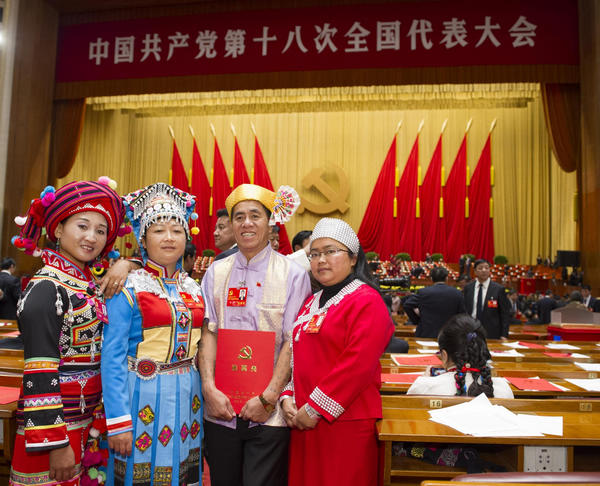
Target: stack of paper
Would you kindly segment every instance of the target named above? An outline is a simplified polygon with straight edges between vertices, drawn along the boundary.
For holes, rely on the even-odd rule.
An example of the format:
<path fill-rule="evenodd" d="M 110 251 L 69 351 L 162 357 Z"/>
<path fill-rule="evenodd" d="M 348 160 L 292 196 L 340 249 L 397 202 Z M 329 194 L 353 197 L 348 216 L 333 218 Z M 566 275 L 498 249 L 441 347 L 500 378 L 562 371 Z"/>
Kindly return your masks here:
<path fill-rule="evenodd" d="M 516 342 L 507 342 L 503 343 L 503 345 L 514 349 L 526 349 L 529 347 L 514 341 Z"/>
<path fill-rule="evenodd" d="M 576 346 L 565 343 L 550 343 L 546 345 L 547 348 L 552 349 L 562 349 L 579 350 L 580 348 Z"/>
<path fill-rule="evenodd" d="M 416 340 L 415 342 L 421 346 L 426 347 L 431 347 L 438 348 L 439 346 L 437 342 L 433 341 L 428 341 Z"/>
<path fill-rule="evenodd" d="M 571 379 L 567 378 L 565 380 L 579 387 L 588 391 L 600 391 L 600 379 L 596 378 L 597 379 Z"/>
<path fill-rule="evenodd" d="M 511 357 L 521 357 L 525 355 L 519 352 L 515 350 L 517 349 L 510 349 L 512 350 L 500 351 L 494 351 L 490 350 L 490 353 L 492 357 L 500 357 L 504 356 Z"/>
<path fill-rule="evenodd" d="M 574 362 L 574 364 L 587 371 L 596 371 L 596 372 L 600 371 L 600 364 L 598 363 L 590 363 Z"/>
<path fill-rule="evenodd" d="M 545 434 L 563 436 L 563 416 L 543 416 L 520 414 L 515 414 L 501 405 L 492 405 L 486 395 L 482 394 L 472 400 L 461 404 L 437 410 L 429 410 L 430 420 L 450 427 L 462 433 L 480 437 L 539 437 Z"/>

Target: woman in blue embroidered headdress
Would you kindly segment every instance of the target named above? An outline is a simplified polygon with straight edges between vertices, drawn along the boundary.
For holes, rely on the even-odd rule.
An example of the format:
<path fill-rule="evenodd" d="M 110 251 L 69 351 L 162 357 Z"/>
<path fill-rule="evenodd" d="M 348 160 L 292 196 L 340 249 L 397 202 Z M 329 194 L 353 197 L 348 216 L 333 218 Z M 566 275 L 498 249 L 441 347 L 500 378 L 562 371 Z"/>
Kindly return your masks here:
<path fill-rule="evenodd" d="M 131 484 L 191 485 L 201 483 L 200 470 L 202 427 L 201 380 L 194 364 L 204 318 L 204 303 L 199 285 L 180 270 L 186 241 L 191 236 L 187 220 L 192 214 L 194 203 L 192 196 L 161 182 L 130 194 L 124 198 L 128 216 L 141 249 L 145 267 L 130 273 L 122 291 L 107 302 L 109 323 L 104 333 L 104 358 L 102 363 L 104 399 L 110 450 L 107 484 Z"/>
<path fill-rule="evenodd" d="M 118 234 L 125 210 L 120 197 L 108 184 L 112 183 L 108 178 L 101 178 L 102 182 L 82 181 L 69 183 L 57 190 L 49 186 L 32 202 L 26 218 L 16 217 L 15 221 L 22 226 L 20 235 L 13 238 L 13 244 L 27 253 L 42 257 L 44 265 L 30 281 L 18 305 L 19 326 L 24 343 L 24 363 L 23 384 L 17 408 L 17 433 L 9 482 L 13 485 L 79 485 L 82 477 L 82 455 L 91 428 L 93 413 L 101 398 L 100 362 L 102 329 L 106 316 L 103 300 L 89 268 L 90 263 L 109 252 Z M 40 249 L 36 246 L 44 228 L 47 239 L 56 244 L 56 250 Z"/>

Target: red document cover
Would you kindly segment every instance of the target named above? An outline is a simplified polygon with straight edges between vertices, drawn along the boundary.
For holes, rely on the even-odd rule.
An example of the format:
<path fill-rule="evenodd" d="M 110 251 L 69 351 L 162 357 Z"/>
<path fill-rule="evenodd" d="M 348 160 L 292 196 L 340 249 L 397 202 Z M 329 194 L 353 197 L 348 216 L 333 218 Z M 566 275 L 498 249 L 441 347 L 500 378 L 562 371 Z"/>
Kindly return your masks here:
<path fill-rule="evenodd" d="M 507 380 L 516 387 L 522 390 L 547 391 L 554 391 L 559 392 L 562 391 L 551 383 L 544 379 L 526 378 L 514 377 L 510 377 L 506 376 L 505 379 Z"/>
<path fill-rule="evenodd" d="M 219 329 L 217 336 L 217 348 L 215 370 L 215 383 L 217 388 L 228 396 L 236 413 L 240 413 L 243 406 L 249 399 L 262 393 L 268 384 L 273 374 L 275 342 L 275 332 Z"/>
<path fill-rule="evenodd" d="M 384 383 L 394 383 L 407 384 L 411 384 L 419 377 L 424 375 L 416 374 L 401 374 L 381 373 L 381 381 Z"/>
<path fill-rule="evenodd" d="M 539 344 L 521 341 L 519 341 L 519 344 L 527 347 L 533 349 L 545 349 L 545 346 Z"/>
<path fill-rule="evenodd" d="M 434 365 L 434 366 L 442 364 L 439 358 L 435 355 L 408 355 L 392 354 L 391 357 L 393 362 L 397 365 L 419 366 L 424 365 Z"/>
<path fill-rule="evenodd" d="M 568 358 L 572 355 L 570 353 L 554 352 L 546 352 L 542 354 L 544 354 L 550 357 L 559 358 Z"/>
<path fill-rule="evenodd" d="M 14 387 L 0 386 L 0 404 L 7 404 L 18 400 L 20 392 L 20 388 Z"/>

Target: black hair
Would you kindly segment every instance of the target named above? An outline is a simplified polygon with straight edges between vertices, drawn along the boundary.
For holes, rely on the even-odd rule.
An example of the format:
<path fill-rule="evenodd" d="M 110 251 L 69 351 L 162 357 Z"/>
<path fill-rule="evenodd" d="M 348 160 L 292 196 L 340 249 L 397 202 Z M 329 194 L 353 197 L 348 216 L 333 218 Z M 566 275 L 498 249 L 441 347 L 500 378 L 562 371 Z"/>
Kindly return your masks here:
<path fill-rule="evenodd" d="M 273 233 L 280 233 L 280 227 L 277 225 L 273 225 L 271 226 L 270 227 L 270 231 Z"/>
<path fill-rule="evenodd" d="M 353 269 L 353 273 L 355 277 L 371 287 L 377 291 L 381 296 L 381 291 L 377 282 L 368 267 L 365 253 L 364 252 L 362 246 L 359 246 L 356 263 Z M 349 254 L 351 258 L 355 254 L 351 252 Z"/>
<path fill-rule="evenodd" d="M 506 295 L 511 295 L 517 293 L 518 293 L 516 289 L 512 288 L 508 289 L 506 293 L 508 294 Z"/>
<path fill-rule="evenodd" d="M 0 270 L 7 270 L 11 267 L 16 265 L 16 264 L 15 260 L 11 257 L 7 257 L 2 260 L 2 261 L 0 265 Z"/>
<path fill-rule="evenodd" d="M 438 341 L 440 351 L 445 350 L 449 358 L 456 367 L 455 378 L 457 391 L 456 395 L 476 396 L 483 392 L 489 397 L 493 397 L 494 393 L 491 372 L 487 362 L 491 358 L 486 341 L 486 332 L 480 322 L 467 314 L 457 314 L 448 320 L 439 332 Z M 467 390 L 465 384 L 465 375 L 468 371 L 472 373 L 473 382 Z"/>
<path fill-rule="evenodd" d="M 582 285 L 581 288 L 582 290 L 586 290 L 591 291 L 591 286 L 586 284 L 584 285 Z"/>
<path fill-rule="evenodd" d="M 435 266 L 431 271 L 430 274 L 431 280 L 434 282 L 441 282 L 445 281 L 448 275 L 448 271 L 443 267 L 439 266 Z"/>
<path fill-rule="evenodd" d="M 312 231 L 307 230 L 303 230 L 303 231 L 298 232 L 294 237 L 291 244 L 292 245 L 292 249 L 294 249 L 296 245 L 302 247 L 303 245 L 304 240 L 308 238 L 312 235 Z"/>
<path fill-rule="evenodd" d="M 490 266 L 491 266 L 489 262 L 485 259 L 481 258 L 482 259 L 478 259 L 474 262 L 473 267 L 474 271 L 477 267 L 477 266 L 483 263 L 487 263 L 489 267 Z"/>
<path fill-rule="evenodd" d="M 223 217 L 229 217 L 228 212 L 226 208 L 220 208 L 222 209 L 218 209 L 216 214 L 217 218 L 217 219 Z"/>
<path fill-rule="evenodd" d="M 192 242 L 188 241 L 186 244 L 184 253 L 183 258 L 185 259 L 189 256 L 195 257 L 194 256 L 196 255 L 197 251 L 196 247 Z"/>

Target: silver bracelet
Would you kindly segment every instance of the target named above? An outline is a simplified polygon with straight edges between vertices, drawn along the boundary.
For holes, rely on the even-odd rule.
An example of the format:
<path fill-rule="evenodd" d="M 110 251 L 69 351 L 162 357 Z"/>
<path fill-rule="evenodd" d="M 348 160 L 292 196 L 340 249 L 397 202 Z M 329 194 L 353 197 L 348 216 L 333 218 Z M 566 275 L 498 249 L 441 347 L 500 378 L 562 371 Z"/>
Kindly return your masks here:
<path fill-rule="evenodd" d="M 309 417 L 313 419 L 320 419 L 321 417 L 321 415 L 311 406 L 307 403 L 304 406 L 306 412 Z"/>

